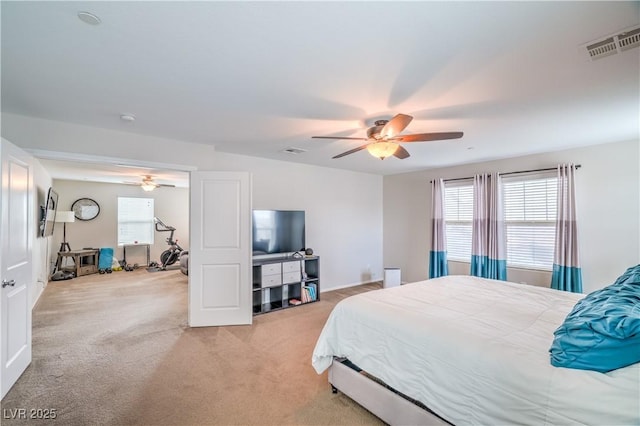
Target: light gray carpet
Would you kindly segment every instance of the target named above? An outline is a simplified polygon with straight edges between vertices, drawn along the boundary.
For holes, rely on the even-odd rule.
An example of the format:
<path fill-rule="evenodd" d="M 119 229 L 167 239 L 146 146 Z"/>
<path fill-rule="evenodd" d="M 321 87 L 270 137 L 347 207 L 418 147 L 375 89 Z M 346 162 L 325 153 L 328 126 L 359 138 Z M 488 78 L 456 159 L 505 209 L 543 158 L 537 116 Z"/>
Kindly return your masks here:
<path fill-rule="evenodd" d="M 348 295 L 379 288 L 379 283 L 324 293 L 320 302 L 254 317 L 254 325 L 191 329 L 187 327 L 187 277 L 175 270 L 152 274 L 142 269 L 131 272 L 117 272 L 107 275 L 92 275 L 49 284 L 33 313 L 33 362 L 2 402 L 2 411 L 18 409 L 55 409 L 58 417 L 52 423 L 70 425 L 108 424 L 185 425 L 230 424 L 383 424 L 378 419 L 344 395 L 331 393 L 325 374 L 318 376 L 309 363 L 315 342 L 330 311 L 337 302 Z M 30 421 L 3 418 L 2 423 L 7 425 L 35 423 Z"/>

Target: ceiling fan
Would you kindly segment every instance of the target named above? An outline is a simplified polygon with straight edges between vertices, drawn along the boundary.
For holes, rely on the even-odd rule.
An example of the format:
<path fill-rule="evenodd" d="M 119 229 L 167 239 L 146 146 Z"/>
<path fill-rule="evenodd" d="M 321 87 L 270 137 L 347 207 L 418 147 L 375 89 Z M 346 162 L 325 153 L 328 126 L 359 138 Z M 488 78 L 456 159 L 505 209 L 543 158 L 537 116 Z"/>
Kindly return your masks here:
<path fill-rule="evenodd" d="M 172 184 L 159 184 L 153 181 L 153 177 L 150 175 L 144 175 L 140 183 L 127 182 L 127 184 L 140 186 L 143 190 L 148 192 L 153 190 L 158 187 L 176 187 Z"/>
<path fill-rule="evenodd" d="M 367 141 L 367 143 L 358 147 L 332 157 L 334 159 L 342 157 L 357 152 L 366 148 L 373 156 L 382 160 L 392 155 L 400 159 L 408 158 L 410 155 L 406 149 L 399 144 L 401 142 L 417 142 L 432 141 L 461 138 L 464 132 L 446 132 L 413 134 L 399 135 L 408 125 L 412 121 L 413 117 L 405 114 L 398 114 L 390 120 L 376 120 L 374 126 L 367 129 L 367 138 L 347 137 L 319 136 L 312 136 L 312 138 L 325 139 L 362 140 Z"/>

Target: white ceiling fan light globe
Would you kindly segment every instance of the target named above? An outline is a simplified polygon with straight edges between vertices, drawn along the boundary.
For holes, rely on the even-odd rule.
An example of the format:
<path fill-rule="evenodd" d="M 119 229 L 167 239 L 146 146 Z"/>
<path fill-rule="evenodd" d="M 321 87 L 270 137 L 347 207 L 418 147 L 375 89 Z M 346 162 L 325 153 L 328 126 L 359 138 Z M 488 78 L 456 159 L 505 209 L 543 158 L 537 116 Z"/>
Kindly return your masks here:
<path fill-rule="evenodd" d="M 399 146 L 397 143 L 388 141 L 381 141 L 369 144 L 367 147 L 368 152 L 373 156 L 382 160 L 388 157 L 393 155 L 397 150 Z"/>
<path fill-rule="evenodd" d="M 157 186 L 153 181 L 152 177 L 148 175 L 144 177 L 143 176 L 141 187 L 143 190 L 149 192 L 154 190 Z"/>

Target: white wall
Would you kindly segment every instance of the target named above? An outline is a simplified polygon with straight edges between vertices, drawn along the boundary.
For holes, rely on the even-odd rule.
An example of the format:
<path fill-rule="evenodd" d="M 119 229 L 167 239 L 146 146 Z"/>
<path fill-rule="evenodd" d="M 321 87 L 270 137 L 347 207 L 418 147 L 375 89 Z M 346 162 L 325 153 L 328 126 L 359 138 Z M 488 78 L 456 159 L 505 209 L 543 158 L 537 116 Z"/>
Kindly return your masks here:
<path fill-rule="evenodd" d="M 2 114 L 2 135 L 24 148 L 124 158 L 143 161 L 188 165 L 203 170 L 234 171 L 250 171 L 253 178 L 253 207 L 259 209 L 300 209 L 306 211 L 306 242 L 321 259 L 321 287 L 322 291 L 380 279 L 382 274 L 382 176 L 244 156 L 220 153 L 210 146 L 71 124 L 8 114 Z"/>
<path fill-rule="evenodd" d="M 150 192 L 144 192 L 139 186 L 64 180 L 53 179 L 53 186 L 59 195 L 59 210 L 70 210 L 74 201 L 80 198 L 90 198 L 96 201 L 100 207 L 100 213 L 95 219 L 88 221 L 77 221 L 66 224 L 66 231 L 67 241 L 73 250 L 85 248 L 100 248 L 107 247 L 114 248 L 114 256 L 120 261 L 123 257 L 122 247 L 117 247 L 117 197 L 154 198 L 154 213 L 166 224 L 177 228 L 174 237 L 185 251 L 189 246 L 189 190 L 184 188 L 176 188 L 162 187 Z M 160 254 L 169 247 L 165 240 L 169 236 L 169 232 L 154 232 L 154 244 L 150 247 L 151 260 L 160 261 Z M 141 265 L 147 261 L 144 248 L 133 248 L 128 250 L 127 257 L 127 263 L 132 264 L 137 263 Z M 63 239 L 63 223 L 56 223 L 53 237 L 55 250 L 52 255 L 55 262 L 57 249 L 58 250 Z"/>
<path fill-rule="evenodd" d="M 306 245 L 314 250 L 314 254 L 321 256 L 321 291 L 382 279 L 382 176 L 346 171 L 235 155 L 219 154 L 214 170 L 250 170 L 253 174 L 253 209 L 289 209 L 306 211 Z"/>
<path fill-rule="evenodd" d="M 427 279 L 429 265 L 431 201 L 430 180 L 440 177 L 447 178 L 467 177 L 480 172 L 506 172 L 551 167 L 564 162 L 572 162 L 583 165 L 577 172 L 576 178 L 579 243 L 583 273 L 583 291 L 587 293 L 610 284 L 629 267 L 640 263 L 640 160 L 639 141 L 628 141 L 480 163 L 384 177 L 384 263 L 388 266 L 402 267 L 403 281 L 414 281 Z M 551 274 L 510 268 L 507 275 L 510 281 L 549 286 Z M 450 262 L 451 273 L 468 274 L 469 264 Z"/>
<path fill-rule="evenodd" d="M 35 235 L 32 253 L 33 285 L 29 290 L 29 298 L 32 307 L 35 305 L 46 285 L 51 271 L 48 261 L 53 246 L 51 237 L 42 237 L 40 227 L 40 207 L 45 205 L 48 190 L 52 185 L 52 180 L 48 172 L 44 169 L 39 161 L 34 158 L 32 162 L 33 167 L 34 185 L 34 210 L 35 208 L 34 219 L 35 223 L 33 228 L 36 235 Z"/>

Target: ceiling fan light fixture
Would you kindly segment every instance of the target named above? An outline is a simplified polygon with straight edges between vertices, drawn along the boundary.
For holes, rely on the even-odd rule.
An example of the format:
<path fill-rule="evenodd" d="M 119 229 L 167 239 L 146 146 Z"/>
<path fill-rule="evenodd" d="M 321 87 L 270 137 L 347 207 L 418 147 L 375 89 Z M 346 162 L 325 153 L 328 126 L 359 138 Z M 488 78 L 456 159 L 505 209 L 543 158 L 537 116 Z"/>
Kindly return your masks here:
<path fill-rule="evenodd" d="M 414 117 L 404 114 L 397 114 L 390 120 L 377 120 L 374 126 L 367 129 L 367 138 L 332 136 L 312 136 L 312 138 L 331 139 L 342 139 L 366 141 L 367 143 L 332 157 L 334 159 L 340 158 L 360 151 L 366 148 L 372 156 L 383 160 L 383 159 L 392 155 L 399 159 L 405 159 L 410 157 L 409 152 L 398 142 L 426 142 L 450 139 L 457 139 L 463 137 L 463 132 L 439 132 L 407 134 L 401 135 L 401 133 L 412 120 Z"/>
<path fill-rule="evenodd" d="M 145 182 L 141 184 L 141 188 L 145 191 L 148 192 L 153 191 L 156 187 L 156 185 L 152 183 L 148 182 Z"/>
<path fill-rule="evenodd" d="M 396 142 L 383 141 L 375 142 L 367 145 L 367 149 L 369 153 L 373 156 L 382 160 L 388 157 L 393 155 L 397 150 L 399 146 Z"/>

